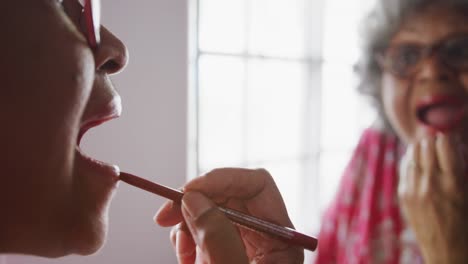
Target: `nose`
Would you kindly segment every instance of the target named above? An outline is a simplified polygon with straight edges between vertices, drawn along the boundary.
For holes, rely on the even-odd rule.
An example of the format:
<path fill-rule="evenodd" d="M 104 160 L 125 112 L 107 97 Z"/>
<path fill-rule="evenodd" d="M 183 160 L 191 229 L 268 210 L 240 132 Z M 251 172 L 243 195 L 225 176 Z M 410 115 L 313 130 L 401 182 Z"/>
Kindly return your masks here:
<path fill-rule="evenodd" d="M 83 131 L 93 126 L 95 126 L 112 119 L 119 117 L 122 111 L 121 97 L 114 88 L 108 75 L 110 75 L 118 73 L 124 69 L 128 62 L 128 52 L 126 47 L 120 40 L 104 27 L 101 27 L 101 41 L 99 46 L 94 52 L 96 71 L 96 75 L 93 87 L 87 106 L 83 115 L 82 126 Z"/>
<path fill-rule="evenodd" d="M 442 61 L 437 55 L 433 55 L 426 58 L 421 62 L 420 68 L 416 76 L 417 82 L 448 82 L 456 78 L 456 71 L 451 67 Z"/>
<path fill-rule="evenodd" d="M 128 51 L 126 47 L 120 39 L 115 36 L 108 30 L 104 27 L 101 27 L 101 42 L 98 48 L 95 52 L 95 56 L 96 68 L 98 71 L 106 73 L 110 75 L 119 73 L 125 68 L 128 62 Z"/>

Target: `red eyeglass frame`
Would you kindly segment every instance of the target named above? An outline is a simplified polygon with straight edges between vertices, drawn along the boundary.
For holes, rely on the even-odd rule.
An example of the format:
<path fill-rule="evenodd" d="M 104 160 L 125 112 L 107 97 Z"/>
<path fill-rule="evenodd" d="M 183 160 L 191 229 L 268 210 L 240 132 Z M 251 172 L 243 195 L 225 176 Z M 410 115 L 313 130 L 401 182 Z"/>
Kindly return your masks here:
<path fill-rule="evenodd" d="M 100 17 L 101 5 L 100 0 L 84 0 L 84 7 L 83 9 L 87 33 L 86 35 L 88 43 L 92 49 L 97 49 L 100 43 Z"/>

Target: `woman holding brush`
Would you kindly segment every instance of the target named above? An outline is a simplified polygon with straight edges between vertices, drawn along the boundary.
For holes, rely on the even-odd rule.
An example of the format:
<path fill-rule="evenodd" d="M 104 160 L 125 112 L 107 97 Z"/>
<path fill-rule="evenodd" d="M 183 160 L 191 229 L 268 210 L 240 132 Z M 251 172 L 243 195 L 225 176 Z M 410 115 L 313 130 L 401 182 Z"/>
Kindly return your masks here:
<path fill-rule="evenodd" d="M 127 50 L 123 43 L 105 28 L 99 25 L 99 0 L 25 0 L 21 1 L 1 1 L 3 11 L 0 17 L 0 49 L 3 53 L 0 62 L 1 82 L 0 111 L 2 148 L 0 163 L 2 168 L 0 190 L 0 254 L 16 253 L 55 258 L 72 254 L 88 255 L 97 251 L 104 243 L 109 219 L 107 212 L 119 178 L 118 167 L 91 159 L 79 149 L 80 140 L 89 129 L 119 116 L 121 111 L 121 100 L 108 77 L 122 71 L 127 63 Z M 186 193 L 180 208 L 171 207 L 178 217 L 181 211 L 188 224 L 181 227 L 186 233 L 177 232 L 178 259 L 185 264 L 194 259 L 195 254 L 183 254 L 197 243 L 197 260 L 205 260 L 211 263 L 247 263 L 255 259 L 279 259 L 286 263 L 298 263 L 302 261 L 302 250 L 247 232 L 238 232 L 228 219 L 214 208 L 214 203 L 196 191 L 211 190 L 205 194 L 213 197 L 215 201 L 239 208 L 248 208 L 250 213 L 270 219 L 281 225 L 292 227 L 280 196 L 271 178 L 265 171 L 236 170 L 216 171 L 201 181 L 194 181 L 186 187 Z M 229 175 L 231 181 L 229 187 L 217 180 L 220 173 Z M 160 216 L 160 222 L 167 225 L 174 222 L 170 217 Z M 276 211 L 265 211 L 264 202 L 272 202 Z M 249 240 L 256 245 L 243 244 Z"/>

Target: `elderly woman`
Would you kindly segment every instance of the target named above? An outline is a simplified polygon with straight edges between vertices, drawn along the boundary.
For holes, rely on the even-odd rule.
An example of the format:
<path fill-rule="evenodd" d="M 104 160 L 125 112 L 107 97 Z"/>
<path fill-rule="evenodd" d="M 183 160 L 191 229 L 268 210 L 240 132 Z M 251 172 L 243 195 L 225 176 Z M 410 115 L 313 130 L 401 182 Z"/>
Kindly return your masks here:
<path fill-rule="evenodd" d="M 366 35 L 363 55 L 357 69 L 361 78 L 360 91 L 372 98 L 380 115 L 380 123 L 365 131 L 345 172 L 339 192 L 324 218 L 319 240 L 317 263 L 468 263 L 468 190 L 466 166 L 467 158 L 465 148 L 468 143 L 468 0 L 381 0 L 365 22 Z M 405 148 L 406 153 L 401 161 Z"/>
<path fill-rule="evenodd" d="M 3 150 L 0 154 L 1 175 L 0 194 L 0 253 L 18 253 L 49 257 L 57 257 L 73 254 L 87 255 L 95 252 L 102 246 L 105 239 L 108 221 L 107 209 L 117 186 L 119 174 L 117 167 L 93 159 L 82 153 L 79 147 L 81 138 L 88 129 L 119 116 L 121 111 L 121 99 L 109 80 L 110 76 L 121 71 L 127 63 L 127 51 L 123 43 L 99 23 L 99 0 L 24 0 L 20 1 L 2 1 L 2 14 L 0 18 L 1 52 L 0 67 L 1 77 L 0 118 L 3 128 L 0 132 Z M 248 232 L 239 233 L 224 215 L 217 210 L 215 204 L 198 192 L 192 191 L 189 186 L 178 213 L 185 221 L 198 248 L 198 259 L 208 260 L 212 263 L 248 263 L 253 246 L 243 246 L 242 239 L 254 238 L 258 242 L 255 248 L 261 250 L 263 259 L 275 258 L 299 263 L 303 257 L 302 251 Z M 225 169 L 211 174 L 214 178 L 206 177 L 192 183 L 193 188 L 215 195 L 220 201 L 235 197 L 237 206 L 249 208 L 251 213 L 271 219 L 283 225 L 292 226 L 280 195 L 270 176 L 263 171 Z M 273 201 L 277 210 L 273 212 L 262 210 L 261 203 Z M 249 178 L 251 182 L 233 180 L 237 174 L 255 175 Z M 226 175 L 232 179 L 228 189 L 225 181 L 219 182 L 219 174 Z"/>

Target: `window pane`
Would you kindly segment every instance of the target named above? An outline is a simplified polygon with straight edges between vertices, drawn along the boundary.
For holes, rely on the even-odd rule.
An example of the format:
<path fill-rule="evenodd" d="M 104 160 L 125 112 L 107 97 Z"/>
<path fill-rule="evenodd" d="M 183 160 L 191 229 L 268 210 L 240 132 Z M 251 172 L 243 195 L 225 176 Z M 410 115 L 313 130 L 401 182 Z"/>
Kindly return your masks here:
<path fill-rule="evenodd" d="M 349 161 L 354 147 L 344 151 L 327 151 L 323 152 L 320 159 L 319 178 L 320 179 L 319 184 L 319 193 L 318 200 L 320 203 L 320 213 L 323 213 L 323 210 L 326 209 L 335 195 L 345 168 Z"/>
<path fill-rule="evenodd" d="M 245 0 L 200 0 L 199 33 L 199 41 L 200 49 L 204 51 L 219 52 L 224 52 L 239 53 L 244 51 L 246 45 L 245 40 L 245 23 L 246 19 Z"/>
<path fill-rule="evenodd" d="M 363 127 L 369 126 L 372 122 L 374 117 L 373 112 L 365 98 L 359 95 L 356 88 L 357 84 L 357 80 L 350 65 L 325 62 L 323 66 L 323 79 L 322 102 L 323 106 L 322 117 L 322 149 L 348 149 L 356 144 L 362 131 Z"/>
<path fill-rule="evenodd" d="M 324 60 L 338 62 L 344 64 L 354 64 L 357 58 L 359 49 L 360 25 L 363 16 L 374 2 L 374 0 L 326 0 L 325 13 L 324 44 Z"/>
<path fill-rule="evenodd" d="M 303 103 L 305 91 L 305 67 L 302 63 L 268 60 L 250 60 L 248 66 L 248 73 L 247 136 L 247 144 L 248 148 L 247 155 L 249 161 L 256 161 L 269 160 L 294 157 L 301 153 L 301 133 L 303 126 L 304 112 L 305 112 Z"/>
<path fill-rule="evenodd" d="M 200 167 L 202 171 L 215 167 L 224 166 L 232 166 L 237 165 L 241 162 L 243 141 L 242 137 L 243 125 L 242 118 L 243 110 L 243 84 L 245 69 L 244 65 L 241 59 L 236 58 L 213 56 L 201 56 L 199 65 L 200 70 L 199 113 L 199 157 Z"/>
<path fill-rule="evenodd" d="M 292 57 L 299 57 L 305 54 L 305 31 L 306 33 L 305 24 L 305 4 L 304 0 L 249 0 L 250 7 L 249 42 L 249 51 L 257 55 L 257 53 L 268 56 Z"/>
<path fill-rule="evenodd" d="M 293 160 L 289 161 L 271 162 L 266 163 L 262 163 L 256 164 L 249 167 L 256 168 L 264 168 L 268 170 L 274 179 L 282 195 L 287 208 L 289 214 L 293 223 L 298 223 L 301 215 L 299 210 L 300 204 L 301 192 L 298 190 L 301 190 L 301 182 L 303 170 L 302 166 L 302 162 L 298 160 Z"/>

